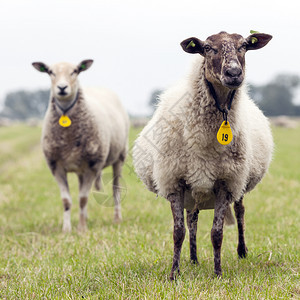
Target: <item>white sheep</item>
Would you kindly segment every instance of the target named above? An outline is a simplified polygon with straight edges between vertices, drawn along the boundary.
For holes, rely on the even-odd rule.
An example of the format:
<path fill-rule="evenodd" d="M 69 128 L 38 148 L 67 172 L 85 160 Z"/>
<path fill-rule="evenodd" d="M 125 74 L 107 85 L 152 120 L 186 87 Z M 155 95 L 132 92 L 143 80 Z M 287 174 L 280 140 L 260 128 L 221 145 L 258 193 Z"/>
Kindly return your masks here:
<path fill-rule="evenodd" d="M 115 94 L 108 90 L 101 88 L 93 88 L 83 89 L 79 87 L 78 74 L 92 66 L 93 60 L 84 60 L 78 66 L 68 63 L 59 63 L 49 67 L 45 64 L 40 62 L 34 62 L 33 65 L 38 71 L 48 73 L 51 78 L 51 89 L 50 100 L 43 125 L 42 140 L 43 151 L 47 162 L 59 186 L 64 209 L 63 232 L 71 232 L 71 206 L 72 202 L 67 181 L 67 172 L 75 172 L 79 177 L 79 194 L 80 218 L 78 229 L 83 232 L 86 228 L 88 195 L 94 180 L 96 189 L 100 189 L 101 173 L 103 168 L 112 165 L 113 169 L 113 192 L 115 204 L 114 220 L 118 223 L 121 219 L 120 192 L 119 181 L 123 164 L 127 153 L 127 145 L 129 125 L 129 120 L 127 114 Z"/>
<path fill-rule="evenodd" d="M 190 234 L 190 254 L 192 262 L 197 262 L 196 243 L 197 222 L 199 210 L 206 209 L 214 209 L 214 217 L 211 235 L 214 252 L 214 272 L 221 277 L 221 249 L 224 219 L 230 222 L 234 221 L 229 204 L 234 203 L 235 214 L 237 219 L 239 236 L 238 251 L 239 257 L 246 257 L 247 249 L 244 239 L 244 215 L 243 196 L 259 183 L 267 170 L 272 157 L 273 142 L 268 120 L 249 97 L 243 84 L 245 72 L 245 53 L 249 50 L 254 50 L 264 47 L 272 37 L 266 34 L 256 33 L 245 39 L 240 35 L 221 32 L 202 41 L 194 37 L 185 40 L 180 44 L 185 52 L 201 54 L 195 62 L 188 78 L 162 94 L 156 111 L 153 117 L 142 131 L 136 141 L 133 152 L 135 170 L 149 190 L 162 196 L 170 201 L 174 222 L 174 254 L 170 279 L 174 280 L 176 269 L 179 273 L 180 252 L 185 235 L 184 216 L 184 207 L 187 211 L 187 223 Z"/>

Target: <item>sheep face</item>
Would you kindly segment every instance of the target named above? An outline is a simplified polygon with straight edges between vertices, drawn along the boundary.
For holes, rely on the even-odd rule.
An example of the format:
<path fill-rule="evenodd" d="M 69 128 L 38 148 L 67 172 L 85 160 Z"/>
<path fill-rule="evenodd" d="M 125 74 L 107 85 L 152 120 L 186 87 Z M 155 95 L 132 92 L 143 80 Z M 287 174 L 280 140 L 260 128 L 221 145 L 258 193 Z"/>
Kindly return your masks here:
<path fill-rule="evenodd" d="M 77 66 L 69 63 L 58 63 L 51 66 L 50 67 L 43 63 L 39 62 L 34 62 L 33 65 L 38 71 L 48 73 L 51 79 L 51 88 L 52 94 L 57 100 L 62 101 L 69 101 L 75 98 L 78 91 L 79 86 L 78 77 L 79 73 L 88 69 L 92 64 L 94 60 L 85 60 L 78 64 Z"/>
<path fill-rule="evenodd" d="M 242 84 L 245 74 L 245 53 L 249 50 L 254 50 L 262 48 L 271 40 L 272 36 L 267 34 L 259 33 L 252 34 L 246 39 L 238 34 L 229 34 L 225 32 L 221 32 L 207 38 L 205 42 L 193 37 L 185 40 L 181 43 L 183 50 L 189 53 L 198 53 L 204 57 L 205 57 L 205 76 L 208 81 L 214 84 L 224 86 L 230 89 L 236 89 Z"/>

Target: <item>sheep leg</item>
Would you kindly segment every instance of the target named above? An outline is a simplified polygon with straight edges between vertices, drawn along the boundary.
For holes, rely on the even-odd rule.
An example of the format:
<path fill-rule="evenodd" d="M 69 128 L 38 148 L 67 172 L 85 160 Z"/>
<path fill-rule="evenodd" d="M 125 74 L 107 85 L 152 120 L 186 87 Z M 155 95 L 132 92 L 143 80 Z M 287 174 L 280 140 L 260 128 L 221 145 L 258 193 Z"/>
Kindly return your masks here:
<path fill-rule="evenodd" d="M 121 222 L 122 218 L 121 212 L 121 208 L 120 185 L 119 180 L 121 176 L 122 166 L 123 162 L 119 160 L 119 161 L 114 164 L 113 165 L 113 194 L 115 206 L 114 211 L 114 222 L 117 223 Z"/>
<path fill-rule="evenodd" d="M 214 252 L 214 271 L 217 276 L 222 276 L 221 261 L 221 249 L 223 237 L 223 229 L 225 214 L 228 208 L 231 201 L 232 195 L 227 191 L 224 181 L 216 184 L 215 192 L 216 196 L 214 213 L 214 217 L 213 224 L 211 232 L 211 238 L 213 246 Z"/>
<path fill-rule="evenodd" d="M 184 213 L 184 206 L 183 199 L 182 195 L 179 193 L 177 194 L 170 194 L 168 197 L 169 202 L 170 200 L 173 217 L 174 223 L 173 237 L 174 243 L 174 249 L 173 262 L 171 271 L 170 276 L 170 280 L 174 280 L 175 278 L 174 274 L 177 270 L 179 275 L 180 274 L 180 270 L 179 266 L 180 262 L 180 255 L 183 241 L 184 241 L 185 236 Z"/>
<path fill-rule="evenodd" d="M 95 174 L 91 171 L 89 170 L 83 174 L 79 174 L 78 176 L 79 182 L 79 201 L 80 211 L 79 218 L 78 231 L 82 232 L 86 231 L 87 227 L 87 205 L 89 192 L 91 188 L 93 182 L 95 178 Z"/>
<path fill-rule="evenodd" d="M 238 244 L 237 251 L 240 258 L 245 258 L 247 255 L 248 250 L 245 243 L 244 232 L 244 217 L 245 209 L 243 203 L 243 197 L 242 197 L 239 202 L 235 202 L 234 205 L 235 215 L 237 220 L 238 232 Z"/>
<path fill-rule="evenodd" d="M 99 191 L 101 190 L 101 185 L 102 171 L 98 171 L 98 173 L 97 173 L 94 185 L 96 190 Z"/>
<path fill-rule="evenodd" d="M 71 197 L 69 192 L 69 188 L 67 178 L 67 174 L 63 168 L 58 165 L 54 171 L 53 173 L 59 187 L 64 210 L 63 217 L 63 225 L 62 229 L 64 233 L 72 232 L 71 231 L 71 210 L 72 202 Z"/>
<path fill-rule="evenodd" d="M 198 263 L 197 254 L 196 236 L 197 234 L 197 225 L 199 210 L 197 209 L 192 211 L 191 210 L 187 210 L 187 223 L 189 231 L 190 245 L 190 256 L 191 262 L 196 264 Z"/>

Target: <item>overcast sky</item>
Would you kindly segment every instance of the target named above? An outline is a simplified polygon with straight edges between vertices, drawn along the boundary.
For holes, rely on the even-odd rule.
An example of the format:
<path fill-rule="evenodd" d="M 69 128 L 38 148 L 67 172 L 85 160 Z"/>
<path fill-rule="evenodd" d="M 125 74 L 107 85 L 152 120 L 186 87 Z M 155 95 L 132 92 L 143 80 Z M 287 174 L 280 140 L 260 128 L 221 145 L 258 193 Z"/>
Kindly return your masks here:
<path fill-rule="evenodd" d="M 300 60 L 299 56 L 300 40 L 300 4 L 298 0 L 273 1 L 253 0 L 249 1 L 223 0 L 190 1 L 158 0 L 145 1 L 129 0 L 117 1 L 83 0 L 0 0 L 0 34 L 2 61 L 0 72 L 0 99 L 4 99 L 5 93 L 19 89 L 33 90 L 50 87 L 50 80 L 47 75 L 38 72 L 30 65 L 34 61 L 41 61 L 50 65 L 60 61 L 76 63 L 88 58 L 94 59 L 94 65 L 86 72 L 80 74 L 81 86 L 106 86 L 117 92 L 129 112 L 133 114 L 147 113 L 150 94 L 156 88 L 164 89 L 173 84 L 186 74 L 193 56 L 183 52 L 179 44 L 184 39 L 194 35 L 204 41 L 209 35 L 223 31 L 241 34 L 246 37 L 251 29 L 274 35 L 272 41 L 263 49 L 246 53 L 247 73 L 246 81 L 262 85 L 279 73 L 291 73 L 300 75 Z"/>

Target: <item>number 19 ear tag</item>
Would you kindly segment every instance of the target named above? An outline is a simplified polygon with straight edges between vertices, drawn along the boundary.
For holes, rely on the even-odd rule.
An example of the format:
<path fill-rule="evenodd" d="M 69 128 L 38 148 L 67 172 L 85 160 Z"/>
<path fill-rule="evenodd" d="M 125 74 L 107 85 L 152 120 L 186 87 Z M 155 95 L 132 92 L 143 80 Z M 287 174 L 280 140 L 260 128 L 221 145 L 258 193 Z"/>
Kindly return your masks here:
<path fill-rule="evenodd" d="M 59 120 L 59 122 L 60 126 L 65 127 L 69 127 L 71 124 L 72 123 L 69 117 L 65 115 L 62 115 Z"/>
<path fill-rule="evenodd" d="M 230 125 L 228 121 L 223 121 L 218 131 L 217 135 L 217 139 L 220 144 L 225 145 L 229 145 L 233 138 L 233 136 Z"/>

